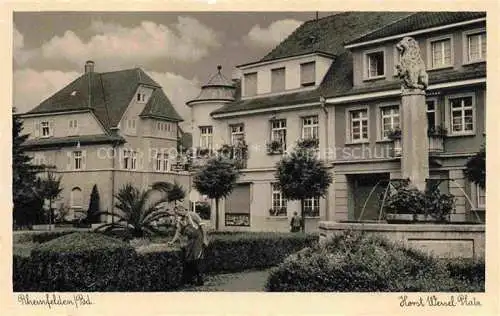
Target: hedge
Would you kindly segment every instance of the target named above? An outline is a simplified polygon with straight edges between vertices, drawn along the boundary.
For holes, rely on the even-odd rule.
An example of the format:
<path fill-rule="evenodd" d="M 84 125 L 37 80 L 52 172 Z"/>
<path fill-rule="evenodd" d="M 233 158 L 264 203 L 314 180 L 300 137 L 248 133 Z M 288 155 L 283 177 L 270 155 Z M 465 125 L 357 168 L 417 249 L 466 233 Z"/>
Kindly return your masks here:
<path fill-rule="evenodd" d="M 170 291 L 178 289 L 181 285 L 182 267 L 182 252 L 178 249 L 174 249 L 162 246 L 154 251 L 135 251 L 128 243 L 96 233 L 87 232 L 67 235 L 39 245 L 32 251 L 30 259 L 14 256 L 14 291 L 132 291 Z M 204 268 L 206 273 L 232 272 L 270 267 L 278 264 L 287 256 L 305 247 L 313 244 L 317 239 L 317 235 L 268 233 L 211 234 L 211 242 L 207 250 Z"/>
<path fill-rule="evenodd" d="M 421 252 L 392 243 L 381 237 L 372 235 L 347 231 L 338 235 L 324 245 L 317 245 L 306 248 L 288 257 L 277 267 L 272 270 L 267 281 L 266 290 L 273 292 L 277 291 L 310 292 L 418 292 L 461 292 L 484 291 L 484 283 L 478 282 L 466 278 L 458 278 L 465 271 L 470 271 L 474 274 L 480 270 L 473 266 L 457 265 L 453 263 L 446 264 L 439 260 Z"/>

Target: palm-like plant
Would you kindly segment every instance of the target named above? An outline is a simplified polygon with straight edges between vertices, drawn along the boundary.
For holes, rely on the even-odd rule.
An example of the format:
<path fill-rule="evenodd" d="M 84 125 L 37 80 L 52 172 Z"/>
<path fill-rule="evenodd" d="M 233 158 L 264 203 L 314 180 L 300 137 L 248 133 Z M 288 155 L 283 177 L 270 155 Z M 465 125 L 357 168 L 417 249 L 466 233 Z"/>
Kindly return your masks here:
<path fill-rule="evenodd" d="M 126 184 L 115 196 L 117 200 L 115 207 L 121 211 L 121 213 L 99 212 L 99 214 L 110 215 L 115 217 L 114 223 L 108 223 L 100 226 L 95 230 L 106 232 L 121 232 L 133 237 L 149 237 L 154 234 L 160 234 L 163 232 L 155 226 L 155 222 L 171 215 L 166 210 L 156 207 L 161 203 L 167 200 L 163 198 L 155 201 L 150 201 L 150 195 L 153 190 L 139 190 L 130 184 Z"/>

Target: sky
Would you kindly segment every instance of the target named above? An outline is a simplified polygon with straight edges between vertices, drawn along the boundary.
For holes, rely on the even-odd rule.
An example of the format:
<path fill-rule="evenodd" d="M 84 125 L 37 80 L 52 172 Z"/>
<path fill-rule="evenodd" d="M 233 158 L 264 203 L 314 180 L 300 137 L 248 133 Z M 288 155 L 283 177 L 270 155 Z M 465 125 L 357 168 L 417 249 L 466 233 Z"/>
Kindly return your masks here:
<path fill-rule="evenodd" d="M 221 65 L 223 74 L 231 79 L 236 65 L 259 60 L 304 22 L 316 18 L 316 12 L 107 12 L 15 12 L 13 19 L 14 26 L 13 43 L 13 104 L 20 113 L 28 111 L 78 77 L 83 73 L 85 60 L 95 61 L 95 71 L 102 72 L 141 67 L 160 85 L 186 123 L 190 121 L 189 107 L 184 106 L 186 102 L 196 97 L 200 88 L 217 70 L 217 65 Z M 333 13 L 320 12 L 319 18 Z"/>

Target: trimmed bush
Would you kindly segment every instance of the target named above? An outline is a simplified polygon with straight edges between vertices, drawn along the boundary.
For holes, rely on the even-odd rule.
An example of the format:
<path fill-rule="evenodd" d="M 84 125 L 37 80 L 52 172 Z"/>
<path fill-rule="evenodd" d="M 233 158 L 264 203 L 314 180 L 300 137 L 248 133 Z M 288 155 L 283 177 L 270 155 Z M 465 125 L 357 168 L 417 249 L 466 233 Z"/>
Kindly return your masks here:
<path fill-rule="evenodd" d="M 207 248 L 205 262 L 205 271 L 208 273 L 231 272 L 236 272 L 251 269 L 258 269 L 271 267 L 280 263 L 289 255 L 305 247 L 310 246 L 318 240 L 318 236 L 311 234 L 273 233 L 217 233 L 211 235 L 211 242 Z"/>
<path fill-rule="evenodd" d="M 39 245 L 32 250 L 30 261 L 31 269 L 29 278 L 23 281 L 28 281 L 27 287 L 37 286 L 37 290 L 48 291 L 109 291 L 118 290 L 123 287 L 122 284 L 128 277 L 124 268 L 132 260 L 135 253 L 134 249 L 126 243 L 116 239 L 99 234 L 89 233 L 72 233 Z"/>
<path fill-rule="evenodd" d="M 74 233 L 74 231 L 49 231 L 47 232 L 37 232 L 15 233 L 13 236 L 13 242 L 16 243 L 28 243 L 26 242 L 43 243 L 55 239 L 62 236 Z"/>
<path fill-rule="evenodd" d="M 31 259 L 14 255 L 14 291 L 170 291 L 178 289 L 181 284 L 182 268 L 182 251 L 177 248 L 171 248 L 161 244 L 138 247 L 137 252 L 125 242 L 96 233 L 89 232 L 67 235 L 39 245 L 32 250 Z M 211 235 L 211 243 L 206 252 L 205 269 L 206 273 L 233 272 L 265 268 L 277 265 L 287 256 L 317 241 L 317 235 L 270 233 L 217 233 Z"/>
<path fill-rule="evenodd" d="M 478 287 L 472 287 L 466 282 L 452 277 L 445 264 L 429 255 L 390 242 L 380 237 L 368 234 L 349 232 L 345 232 L 336 236 L 324 245 L 316 245 L 302 250 L 286 258 L 284 262 L 271 271 L 266 287 L 266 291 L 277 291 L 320 292 L 324 291 L 343 292 L 415 292 L 467 291 L 478 290 Z"/>

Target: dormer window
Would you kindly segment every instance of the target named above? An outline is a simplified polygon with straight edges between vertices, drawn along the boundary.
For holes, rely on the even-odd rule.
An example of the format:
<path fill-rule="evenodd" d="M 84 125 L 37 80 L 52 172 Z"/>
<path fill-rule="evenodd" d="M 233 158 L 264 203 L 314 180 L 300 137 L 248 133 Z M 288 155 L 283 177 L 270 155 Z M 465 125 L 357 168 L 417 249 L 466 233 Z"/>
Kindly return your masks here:
<path fill-rule="evenodd" d="M 280 92 L 285 90 L 285 67 L 281 67 L 283 68 L 272 69 L 271 72 L 271 92 Z"/>
<path fill-rule="evenodd" d="M 470 31 L 465 33 L 466 38 L 464 52 L 465 50 L 465 63 L 471 63 L 485 61 L 486 59 L 486 32 L 483 28 L 479 30 Z"/>
<path fill-rule="evenodd" d="M 41 133 L 42 137 L 49 137 L 50 135 L 50 125 L 48 121 L 42 121 L 41 124 Z"/>
<path fill-rule="evenodd" d="M 257 94 L 257 72 L 252 72 L 254 73 L 250 73 L 244 74 L 244 92 L 245 96 L 253 96 Z"/>
<path fill-rule="evenodd" d="M 141 103 L 145 102 L 146 96 L 144 93 L 137 93 L 137 102 Z"/>
<path fill-rule="evenodd" d="M 311 86 L 315 85 L 316 81 L 315 62 L 308 62 L 300 65 L 300 74 L 301 86 L 304 87 Z"/>
<path fill-rule="evenodd" d="M 376 51 L 368 52 L 365 55 L 365 79 L 373 79 L 380 78 L 385 76 L 385 60 L 384 51 L 380 50 Z"/>

